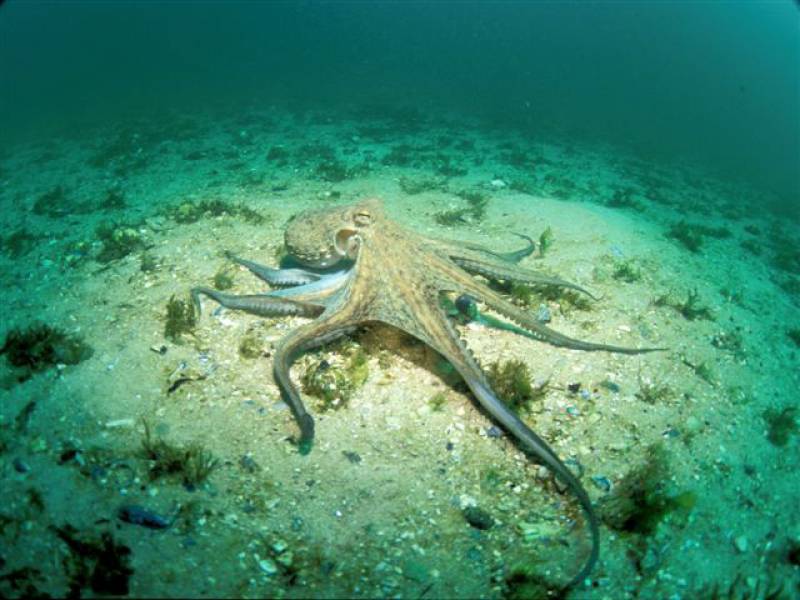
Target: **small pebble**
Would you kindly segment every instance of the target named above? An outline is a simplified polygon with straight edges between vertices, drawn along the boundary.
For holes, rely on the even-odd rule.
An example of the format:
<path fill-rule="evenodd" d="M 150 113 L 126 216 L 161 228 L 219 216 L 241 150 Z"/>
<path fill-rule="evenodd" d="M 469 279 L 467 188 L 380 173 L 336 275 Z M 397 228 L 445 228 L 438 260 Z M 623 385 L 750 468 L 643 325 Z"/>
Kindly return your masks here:
<path fill-rule="evenodd" d="M 256 555 L 257 562 L 259 567 L 263 572 L 269 576 L 277 575 L 278 571 L 278 568 L 275 562 L 269 558 L 265 558 L 261 559 Z"/>
<path fill-rule="evenodd" d="M 490 514 L 476 506 L 467 506 L 461 511 L 466 521 L 473 527 L 480 530 L 489 530 L 494 524 L 494 520 Z"/>
<path fill-rule="evenodd" d="M 494 426 L 490 426 L 485 430 L 488 437 L 493 438 L 499 438 L 503 436 L 503 432 L 498 427 Z"/>
<path fill-rule="evenodd" d="M 540 304 L 538 308 L 536 318 L 538 322 L 545 323 L 549 323 L 551 320 L 551 312 L 548 306 L 544 304 Z"/>
<path fill-rule="evenodd" d="M 748 547 L 748 541 L 747 536 L 743 535 L 735 538 L 734 543 L 735 548 L 738 552 L 743 553 L 747 551 Z"/>
<path fill-rule="evenodd" d="M 591 476 L 592 483 L 599 489 L 607 493 L 611 490 L 612 486 L 611 481 L 606 477 L 602 475 Z"/>

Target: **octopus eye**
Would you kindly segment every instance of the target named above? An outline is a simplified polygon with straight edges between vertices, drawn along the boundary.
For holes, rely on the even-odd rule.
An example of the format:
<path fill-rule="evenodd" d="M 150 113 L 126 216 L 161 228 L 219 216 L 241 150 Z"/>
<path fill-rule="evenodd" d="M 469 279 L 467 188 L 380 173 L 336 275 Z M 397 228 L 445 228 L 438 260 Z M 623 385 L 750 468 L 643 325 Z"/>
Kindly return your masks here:
<path fill-rule="evenodd" d="M 340 229 L 335 236 L 335 249 L 340 256 L 351 258 L 355 258 L 355 253 L 357 250 L 360 239 L 354 230 L 350 229 Z"/>
<path fill-rule="evenodd" d="M 355 224 L 363 226 L 369 225 L 372 221 L 372 217 L 369 212 L 364 211 L 360 211 L 354 214 L 353 219 Z"/>

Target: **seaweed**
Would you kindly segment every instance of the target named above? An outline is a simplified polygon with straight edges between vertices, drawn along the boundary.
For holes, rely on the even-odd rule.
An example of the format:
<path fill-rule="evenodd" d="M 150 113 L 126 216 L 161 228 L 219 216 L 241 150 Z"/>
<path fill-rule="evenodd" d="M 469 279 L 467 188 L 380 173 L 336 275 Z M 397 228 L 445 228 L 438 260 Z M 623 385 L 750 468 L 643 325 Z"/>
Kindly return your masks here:
<path fill-rule="evenodd" d="M 687 517 L 698 499 L 693 491 L 685 491 L 675 494 L 669 494 L 665 488 L 670 478 L 666 451 L 660 442 L 647 448 L 644 462 L 633 468 L 618 483 L 603 501 L 600 512 L 602 521 L 612 529 L 619 532 L 646 535 L 651 535 L 666 517 L 674 513 L 678 516 Z"/>
<path fill-rule="evenodd" d="M 402 144 L 400 145 L 392 146 L 389 151 L 381 160 L 381 164 L 388 166 L 395 166 L 406 167 L 412 164 L 415 148 L 406 144 Z"/>
<path fill-rule="evenodd" d="M 762 417 L 767 425 L 767 438 L 773 446 L 782 447 L 787 445 L 791 437 L 797 434 L 799 428 L 797 417 L 798 410 L 797 406 L 788 406 L 781 410 L 771 409 L 767 409 L 762 413 Z"/>
<path fill-rule="evenodd" d="M 191 202 L 185 202 L 168 210 L 167 214 L 178 223 L 183 224 L 192 224 L 206 217 L 218 217 L 224 215 L 235 215 L 235 209 L 230 204 L 220 200 L 215 199 L 213 200 L 205 200 L 197 203 Z"/>
<path fill-rule="evenodd" d="M 232 288 L 234 284 L 233 273 L 230 269 L 222 266 L 215 274 L 213 278 L 213 285 L 215 289 L 222 291 L 227 290 Z"/>
<path fill-rule="evenodd" d="M 632 283 L 641 280 L 642 276 L 641 269 L 637 266 L 635 261 L 631 260 L 624 260 L 626 261 L 621 261 L 616 264 L 612 273 L 614 279 L 623 281 L 627 283 Z"/>
<path fill-rule="evenodd" d="M 786 335 L 793 343 L 796 347 L 800 348 L 800 327 L 794 328 L 787 330 Z"/>
<path fill-rule="evenodd" d="M 447 402 L 447 396 L 442 392 L 437 392 L 428 400 L 428 404 L 433 412 L 441 412 L 444 406 Z"/>
<path fill-rule="evenodd" d="M 150 461 L 149 470 L 149 475 L 151 482 L 163 477 L 179 479 L 187 489 L 192 490 L 196 488 L 206 481 L 210 475 L 219 465 L 219 461 L 208 451 L 199 444 L 193 443 L 185 447 L 171 444 L 160 437 L 154 438 L 151 433 L 149 423 L 143 419 L 144 432 L 142 440 L 142 451 L 145 458 Z"/>
<path fill-rule="evenodd" d="M 192 224 L 206 218 L 214 218 L 223 216 L 240 217 L 249 223 L 257 225 L 262 223 L 266 220 L 260 213 L 243 205 L 236 205 L 217 199 L 196 202 L 184 202 L 167 210 L 166 214 L 180 224 Z"/>
<path fill-rule="evenodd" d="M 301 377 L 301 382 L 303 391 L 319 399 L 318 409 L 322 411 L 341 408 L 347 404 L 357 390 L 365 383 L 369 371 L 367 355 L 362 348 L 352 345 L 344 350 L 346 360 L 343 365 L 333 365 L 325 359 L 320 360 L 308 368 Z"/>
<path fill-rule="evenodd" d="M 487 378 L 492 389 L 498 397 L 516 411 L 531 409 L 531 405 L 534 401 L 542 399 L 545 395 L 549 385 L 547 381 L 535 388 L 531 383 L 531 374 L 527 365 L 519 359 L 512 359 L 508 361 L 492 363 L 487 372 Z"/>
<path fill-rule="evenodd" d="M 0 250 L 10 258 L 15 259 L 27 254 L 33 249 L 38 238 L 23 227 L 18 229 L 0 240 Z"/>
<path fill-rule="evenodd" d="M 104 197 L 99 206 L 104 210 L 108 211 L 115 210 L 123 210 L 126 206 L 124 192 L 117 188 L 111 188 L 107 190 L 105 197 Z"/>
<path fill-rule="evenodd" d="M 256 359 L 263 355 L 264 350 L 260 338 L 253 332 L 248 332 L 242 339 L 238 348 L 239 353 L 243 358 L 250 359 Z"/>
<path fill-rule="evenodd" d="M 447 227 L 450 227 L 469 223 L 466 217 L 469 209 L 451 209 L 444 211 L 440 211 L 434 214 L 434 219 L 437 224 Z"/>
<path fill-rule="evenodd" d="M 648 404 L 653 405 L 666 401 L 674 396 L 673 390 L 668 386 L 662 383 L 650 380 L 645 380 L 639 373 L 639 390 L 634 394 L 637 399 Z"/>
<path fill-rule="evenodd" d="M 64 567 L 70 579 L 68 597 L 81 597 L 81 589 L 88 587 L 97 595 L 127 595 L 129 591 L 129 581 L 134 572 L 131 563 L 132 553 L 129 547 L 114 540 L 110 532 L 101 533 L 99 539 L 78 535 L 78 529 L 66 523 L 63 527 L 53 527 L 57 535 L 69 548 L 70 554 L 63 559 Z"/>
<path fill-rule="evenodd" d="M 535 564 L 525 560 L 512 566 L 504 580 L 504 587 L 502 596 L 503 600 L 519 600 L 542 599 L 546 598 L 554 600 L 565 599 L 567 590 L 551 581 L 537 569 Z"/>
<path fill-rule="evenodd" d="M 605 206 L 613 208 L 630 208 L 634 210 L 642 210 L 642 205 L 633 198 L 633 194 L 636 193 L 636 189 L 629 187 L 615 190 L 611 198 L 605 201 Z"/>
<path fill-rule="evenodd" d="M 694 253 L 698 252 L 702 246 L 703 242 L 703 237 L 696 229 L 689 226 L 684 220 L 679 223 L 672 225 L 666 234 L 667 237 L 674 239 L 681 243 L 685 248 Z"/>
<path fill-rule="evenodd" d="M 766 580 L 759 577 L 745 578 L 741 573 L 737 573 L 732 582 L 723 584 L 719 582 L 705 585 L 697 591 L 696 597 L 706 600 L 788 600 L 792 597 L 791 592 L 786 593 L 784 580 L 779 578 L 776 582 L 771 575 Z"/>
<path fill-rule="evenodd" d="M 489 197 L 481 192 L 467 191 L 463 191 L 457 194 L 468 202 L 468 206 L 463 208 L 440 211 L 434 214 L 434 220 L 439 224 L 445 226 L 453 226 L 462 224 L 477 223 L 485 218 Z"/>
<path fill-rule="evenodd" d="M 547 226 L 544 231 L 540 234 L 539 239 L 539 257 L 544 257 L 549 250 L 552 245 L 553 241 L 553 234 L 551 226 Z"/>
<path fill-rule="evenodd" d="M 422 177 L 410 177 L 402 176 L 399 182 L 401 190 L 408 195 L 416 195 L 424 192 L 438 189 L 442 187 L 442 183 L 439 179 Z"/>
<path fill-rule="evenodd" d="M 666 237 L 676 240 L 689 250 L 694 253 L 698 252 L 702 247 L 705 237 L 712 237 L 718 239 L 729 238 L 732 234 L 727 228 L 723 227 L 716 228 L 697 224 L 691 224 L 683 220 L 672 224 L 666 233 Z"/>
<path fill-rule="evenodd" d="M 463 176 L 469 172 L 464 168 L 453 163 L 452 157 L 439 152 L 433 158 L 433 168 L 436 173 L 446 177 Z"/>
<path fill-rule="evenodd" d="M 743 361 L 746 357 L 746 353 L 743 340 L 741 334 L 735 329 L 730 331 L 721 331 L 715 334 L 711 338 L 711 343 L 714 347 L 727 352 L 733 355 L 736 360 Z"/>
<path fill-rule="evenodd" d="M 321 162 L 317 164 L 314 170 L 314 175 L 319 179 L 331 183 L 338 183 L 352 178 L 355 174 L 343 162 L 337 159 L 329 159 Z"/>
<path fill-rule="evenodd" d="M 266 160 L 277 163 L 280 166 L 284 166 L 287 164 L 289 157 L 289 151 L 285 148 L 281 146 L 272 146 L 269 150 L 266 155 Z"/>
<path fill-rule="evenodd" d="M 7 598 L 15 597 L 22 598 L 50 598 L 48 594 L 38 589 L 35 582 L 43 579 L 41 571 L 33 567 L 22 567 L 0 575 L 0 597 Z"/>
<path fill-rule="evenodd" d="M 144 241 L 140 233 L 133 227 L 124 225 L 120 226 L 108 223 L 103 223 L 97 227 L 95 232 L 97 237 L 102 243 L 101 248 L 96 258 L 97 262 L 108 263 L 123 258 L 136 251 L 144 247 Z"/>
<path fill-rule="evenodd" d="M 153 255 L 146 252 L 143 252 L 140 256 L 140 271 L 146 273 L 153 272 L 159 269 L 161 265 L 159 258 Z"/>
<path fill-rule="evenodd" d="M 194 305 L 190 300 L 181 300 L 172 295 L 166 306 L 166 316 L 164 332 L 164 336 L 168 339 L 176 343 L 180 343 L 183 334 L 192 332 L 196 324 L 196 315 Z"/>
<path fill-rule="evenodd" d="M 714 320 L 713 315 L 708 307 L 699 304 L 699 295 L 696 289 L 687 291 L 687 298 L 682 302 L 672 300 L 667 294 L 660 296 L 653 301 L 653 306 L 666 306 L 672 308 L 688 320 Z"/>
<path fill-rule="evenodd" d="M 45 324 L 35 323 L 25 329 L 15 328 L 8 333 L 0 354 L 5 354 L 7 360 L 12 366 L 20 368 L 25 370 L 19 381 L 29 378 L 31 374 L 59 364 L 75 365 L 93 356 L 93 348 L 85 343 L 80 336 L 69 334 L 60 329 L 51 327 Z"/>
<path fill-rule="evenodd" d="M 34 214 L 51 217 L 58 217 L 63 216 L 69 213 L 69 201 L 65 189 L 59 185 L 40 195 L 34 203 L 32 210 Z"/>

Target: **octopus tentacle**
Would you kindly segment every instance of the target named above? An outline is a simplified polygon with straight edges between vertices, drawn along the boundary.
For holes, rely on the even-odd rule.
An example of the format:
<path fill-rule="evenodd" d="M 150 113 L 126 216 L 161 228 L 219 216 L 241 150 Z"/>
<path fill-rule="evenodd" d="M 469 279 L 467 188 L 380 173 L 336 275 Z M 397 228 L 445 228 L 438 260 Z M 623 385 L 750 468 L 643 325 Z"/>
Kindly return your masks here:
<path fill-rule="evenodd" d="M 334 315 L 329 319 L 322 319 L 311 322 L 295 330 L 284 338 L 276 349 L 273 364 L 273 375 L 284 399 L 291 410 L 300 430 L 298 445 L 301 454 L 308 454 L 312 447 L 314 435 L 314 420 L 306 410 L 298 389 L 292 381 L 290 375 L 290 368 L 295 359 L 301 354 L 309 350 L 339 338 L 355 330 L 357 326 L 353 324 L 345 326 L 333 323 L 338 315 Z"/>
<path fill-rule="evenodd" d="M 200 298 L 201 294 L 210 297 L 223 306 L 230 309 L 243 311 L 260 316 L 274 317 L 279 316 L 300 316 L 312 318 L 319 316 L 325 310 L 323 305 L 283 298 L 273 297 L 266 295 L 237 295 L 227 294 L 208 287 L 196 287 L 191 290 L 191 296 L 196 310 L 199 315 L 202 308 Z"/>
<path fill-rule="evenodd" d="M 326 304 L 328 300 L 336 294 L 349 281 L 351 274 L 351 270 L 342 270 L 326 274 L 316 281 L 302 285 L 274 290 L 265 295 L 274 298 L 285 298 L 303 302 L 308 302 Z"/>
<path fill-rule="evenodd" d="M 568 583 L 568 587 L 579 583 L 589 575 L 599 557 L 599 523 L 586 490 L 545 441 L 524 424 L 495 394 L 488 383 L 483 372 L 447 317 L 445 309 L 440 307 L 442 319 L 441 325 L 445 328 L 448 347 L 443 347 L 439 342 L 437 350 L 447 358 L 460 374 L 486 412 L 519 442 L 525 449 L 563 481 L 578 500 L 589 524 L 592 545 L 589 557 L 579 573 Z"/>
<path fill-rule="evenodd" d="M 596 301 L 597 297 L 579 285 L 554 277 L 548 276 L 538 272 L 517 267 L 511 267 L 495 262 L 481 261 L 452 256 L 453 261 L 467 272 L 484 276 L 489 278 L 538 285 L 551 285 L 575 290 L 587 295 Z"/>
<path fill-rule="evenodd" d="M 527 241 L 528 245 L 518 250 L 501 253 L 471 242 L 450 240 L 444 241 L 444 245 L 448 247 L 448 253 L 451 258 L 480 259 L 473 253 L 480 253 L 494 257 L 508 263 L 517 263 L 524 258 L 532 254 L 536 247 L 534 240 L 525 234 L 511 232 L 512 234 L 521 238 Z"/>
<path fill-rule="evenodd" d="M 227 253 L 227 257 L 232 261 L 246 268 L 259 278 L 271 285 L 278 286 L 291 286 L 307 284 L 319 280 L 323 275 L 308 270 L 296 268 L 288 269 L 277 269 L 270 267 Z"/>
<path fill-rule="evenodd" d="M 585 351 L 603 351 L 633 355 L 666 350 L 666 348 L 657 347 L 649 348 L 633 348 L 585 341 L 572 338 L 548 327 L 538 321 L 531 315 L 515 306 L 494 292 L 468 279 L 464 279 L 459 282 L 463 287 L 461 291 L 465 291 L 515 323 L 530 332 L 532 337 L 546 343 L 559 347 Z"/>

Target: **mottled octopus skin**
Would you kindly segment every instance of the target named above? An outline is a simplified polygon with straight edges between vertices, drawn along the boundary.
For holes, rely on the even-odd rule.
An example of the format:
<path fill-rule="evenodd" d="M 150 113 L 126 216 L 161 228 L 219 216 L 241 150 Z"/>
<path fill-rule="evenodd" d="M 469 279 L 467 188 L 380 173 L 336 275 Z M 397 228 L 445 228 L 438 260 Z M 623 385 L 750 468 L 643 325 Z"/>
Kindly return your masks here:
<path fill-rule="evenodd" d="M 592 552 L 577 575 L 567 585 L 572 586 L 586 579 L 599 555 L 599 525 L 586 490 L 544 440 L 534 433 L 494 394 L 479 365 L 459 337 L 439 301 L 442 293 L 468 294 L 514 322 L 540 340 L 556 346 L 588 351 L 605 351 L 631 354 L 649 352 L 656 348 L 633 349 L 572 339 L 549 328 L 472 277 L 471 273 L 512 281 L 564 286 L 588 293 L 577 285 L 518 267 L 513 261 L 529 254 L 533 247 L 505 255 L 474 245 L 424 237 L 386 217 L 381 200 L 369 199 L 354 205 L 305 211 L 291 220 L 285 233 L 286 248 L 292 258 L 312 270 L 350 264 L 346 277 L 313 286 L 304 285 L 264 295 L 240 297 L 227 295 L 203 287 L 192 291 L 199 306 L 199 294 L 207 294 L 225 306 L 264 315 L 293 314 L 315 318 L 283 337 L 274 354 L 274 377 L 300 428 L 300 451 L 309 452 L 314 435 L 314 423 L 288 373 L 292 362 L 301 353 L 350 332 L 364 323 L 379 322 L 398 328 L 433 348 L 454 366 L 486 411 L 512 435 L 522 447 L 555 473 L 577 497 L 587 517 L 592 537 Z M 267 281 L 278 282 L 278 275 L 266 277 L 258 269 L 273 270 L 238 260 Z"/>

